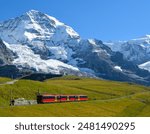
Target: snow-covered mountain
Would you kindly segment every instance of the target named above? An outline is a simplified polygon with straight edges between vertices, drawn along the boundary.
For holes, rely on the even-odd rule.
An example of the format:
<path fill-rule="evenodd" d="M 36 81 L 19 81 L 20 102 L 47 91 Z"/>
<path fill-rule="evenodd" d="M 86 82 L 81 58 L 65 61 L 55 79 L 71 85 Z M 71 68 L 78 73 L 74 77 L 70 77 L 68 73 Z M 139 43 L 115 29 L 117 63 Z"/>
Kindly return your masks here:
<path fill-rule="evenodd" d="M 110 42 L 106 42 L 105 44 L 110 47 L 113 51 L 117 51 L 122 53 L 124 56 L 124 58 L 135 63 L 139 65 L 140 68 L 145 69 L 149 71 L 150 71 L 150 64 L 149 66 L 150 59 L 150 35 L 147 35 L 136 39 L 134 39 L 127 41 Z"/>
<path fill-rule="evenodd" d="M 36 71 L 58 73 L 60 73 L 61 70 L 65 68 L 70 69 L 78 72 L 78 68 L 72 66 L 64 63 L 58 60 L 66 60 L 69 58 L 71 51 L 68 46 L 63 45 L 70 40 L 74 39 L 78 39 L 79 35 L 70 27 L 60 22 L 54 18 L 40 12 L 33 10 L 31 10 L 23 15 L 14 19 L 9 20 L 4 22 L 0 24 L 0 36 L 8 48 L 18 55 L 18 56 L 12 63 L 19 67 L 30 68 Z"/>
<path fill-rule="evenodd" d="M 0 23 L 0 38 L 2 39 L 1 44 L 5 45 L 5 46 L 9 52 L 5 52 L 3 55 L 7 53 L 11 53 L 7 59 L 11 58 L 10 62 L 5 62 L 5 64 L 14 65 L 20 72 L 26 70 L 34 72 L 46 73 L 59 74 L 71 74 L 88 76 L 97 77 L 114 80 L 135 82 L 143 84 L 150 84 L 148 78 L 148 72 L 141 69 L 135 64 L 132 62 L 134 58 L 128 58 L 128 54 L 125 59 L 121 53 L 123 49 L 121 45 L 124 44 L 128 44 L 128 42 L 119 43 L 117 50 L 113 50 L 113 45 L 116 43 L 105 43 L 109 46 L 104 45 L 102 41 L 94 39 L 82 39 L 77 32 L 70 27 L 59 21 L 53 17 L 35 10 L 31 10 L 20 16 Z M 125 49 L 126 53 L 129 50 Z M 119 50 L 121 52 L 116 52 Z M 145 52 L 145 50 L 141 49 Z"/>
<path fill-rule="evenodd" d="M 110 42 L 103 43 L 110 47 L 113 51 L 118 51 L 122 53 L 123 53 L 124 56 L 127 60 L 132 61 L 138 64 L 144 63 L 146 61 L 150 59 L 150 35 L 146 35 L 146 36 L 136 39 L 134 39 L 127 41 Z"/>
<path fill-rule="evenodd" d="M 139 65 L 140 68 L 143 69 L 148 70 L 150 73 L 150 59 L 149 61 Z"/>

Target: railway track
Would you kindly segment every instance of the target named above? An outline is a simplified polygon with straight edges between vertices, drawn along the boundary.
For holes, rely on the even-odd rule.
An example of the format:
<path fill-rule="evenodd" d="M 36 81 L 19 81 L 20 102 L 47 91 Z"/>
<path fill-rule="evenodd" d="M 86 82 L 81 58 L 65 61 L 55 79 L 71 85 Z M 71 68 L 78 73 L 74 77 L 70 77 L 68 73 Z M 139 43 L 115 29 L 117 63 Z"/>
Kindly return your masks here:
<path fill-rule="evenodd" d="M 108 102 L 113 101 L 117 100 L 115 101 L 127 98 L 130 98 L 137 94 L 136 92 L 135 94 L 123 96 L 116 98 L 107 99 L 101 100 L 103 99 L 92 100 L 84 101 L 80 101 L 80 103 L 91 102 Z M 0 106 L 0 108 L 10 108 L 15 107 L 17 106 Z M 143 94 L 147 92 L 149 93 L 150 91 L 142 91 L 144 92 L 140 92 L 140 94 Z M 73 102 L 66 102 L 67 103 L 75 103 Z M 27 106 L 29 105 L 25 105 L 23 106 Z M 54 104 L 53 102 L 52 104 Z M 56 102 L 55 104 L 57 104 Z M 35 105 L 37 105 L 36 103 Z M 75 100 L 75 102 L 76 102 L 76 101 Z M 49 104 L 50 104 L 50 103 L 49 102 Z M 43 105 L 44 105 L 44 104 L 43 103 Z M 64 102 L 64 103 L 65 103 L 65 102 Z"/>

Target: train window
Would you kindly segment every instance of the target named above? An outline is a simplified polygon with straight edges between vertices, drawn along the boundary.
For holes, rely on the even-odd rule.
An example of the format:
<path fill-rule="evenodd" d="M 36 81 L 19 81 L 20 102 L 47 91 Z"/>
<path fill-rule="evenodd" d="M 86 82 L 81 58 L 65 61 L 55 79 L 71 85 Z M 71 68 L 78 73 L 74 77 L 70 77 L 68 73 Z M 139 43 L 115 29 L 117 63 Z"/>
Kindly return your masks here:
<path fill-rule="evenodd" d="M 55 96 L 51 96 L 48 98 L 55 99 Z"/>
<path fill-rule="evenodd" d="M 67 96 L 61 96 L 61 98 L 67 98 Z"/>
<path fill-rule="evenodd" d="M 69 98 L 76 98 L 76 96 L 69 96 Z"/>
<path fill-rule="evenodd" d="M 47 96 L 43 96 L 43 99 L 47 99 Z"/>
<path fill-rule="evenodd" d="M 87 96 L 80 96 L 80 98 L 87 98 Z"/>
<path fill-rule="evenodd" d="M 43 99 L 55 99 L 55 96 L 43 96 Z"/>

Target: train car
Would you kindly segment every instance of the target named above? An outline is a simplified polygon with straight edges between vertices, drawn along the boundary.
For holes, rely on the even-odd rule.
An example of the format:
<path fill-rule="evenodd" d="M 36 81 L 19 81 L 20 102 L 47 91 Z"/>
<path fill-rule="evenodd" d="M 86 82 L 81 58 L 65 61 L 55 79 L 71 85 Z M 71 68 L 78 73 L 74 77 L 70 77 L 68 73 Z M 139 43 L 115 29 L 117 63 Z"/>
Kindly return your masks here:
<path fill-rule="evenodd" d="M 55 102 L 56 98 L 56 96 L 55 95 L 45 94 L 41 95 L 43 94 L 39 94 L 38 96 L 37 94 L 37 103 L 50 103 Z"/>
<path fill-rule="evenodd" d="M 40 103 L 50 103 L 59 102 L 57 103 L 62 102 L 67 102 L 82 101 L 87 101 L 88 100 L 88 96 L 84 95 L 60 95 L 46 94 L 38 94 L 37 97 L 37 101 L 38 105 Z"/>
<path fill-rule="evenodd" d="M 79 95 L 78 98 L 79 96 L 79 101 L 87 101 L 88 99 L 89 98 L 85 95 Z"/>
<path fill-rule="evenodd" d="M 78 101 L 78 96 L 74 95 L 69 95 L 68 98 L 69 101 Z"/>

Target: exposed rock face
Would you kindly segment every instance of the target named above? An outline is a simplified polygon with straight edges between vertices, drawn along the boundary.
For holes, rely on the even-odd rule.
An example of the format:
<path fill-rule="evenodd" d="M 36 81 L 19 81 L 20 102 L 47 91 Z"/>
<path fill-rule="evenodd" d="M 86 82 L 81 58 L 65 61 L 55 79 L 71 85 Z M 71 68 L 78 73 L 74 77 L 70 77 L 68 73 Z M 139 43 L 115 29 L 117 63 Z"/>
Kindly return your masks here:
<path fill-rule="evenodd" d="M 11 50 L 7 48 L 1 39 L 0 40 L 0 65 L 6 64 L 10 64 L 15 57 L 15 55 Z"/>

